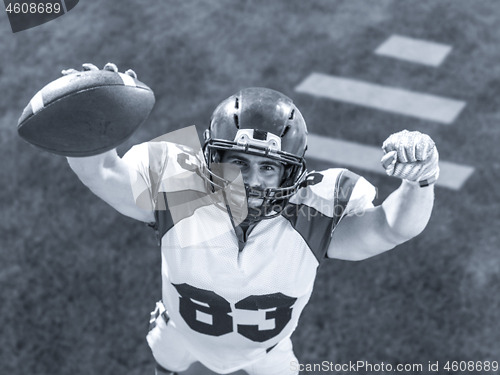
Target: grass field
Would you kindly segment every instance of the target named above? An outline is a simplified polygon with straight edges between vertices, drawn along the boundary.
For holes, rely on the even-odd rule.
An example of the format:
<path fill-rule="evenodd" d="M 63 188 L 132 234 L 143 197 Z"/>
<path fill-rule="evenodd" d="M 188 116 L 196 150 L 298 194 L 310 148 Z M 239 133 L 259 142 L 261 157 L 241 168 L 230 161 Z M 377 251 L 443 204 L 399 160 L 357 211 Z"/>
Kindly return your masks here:
<path fill-rule="evenodd" d="M 153 361 L 145 339 L 150 311 L 161 297 L 160 258 L 153 230 L 117 213 L 91 193 L 71 171 L 65 159 L 36 150 L 19 139 L 16 132 L 17 119 L 32 96 L 62 70 L 89 62 L 102 66 L 111 60 L 123 71 L 132 67 L 154 91 L 157 102 L 145 125 L 118 150 L 122 155 L 130 146 L 195 123 L 200 135 L 217 103 L 241 88 L 254 85 L 274 88 L 292 97 L 307 121 L 310 132 L 378 147 L 390 133 L 406 128 L 428 133 L 436 142 L 442 159 L 476 167 L 474 174 L 459 192 L 437 187 L 434 213 L 426 230 L 420 236 L 390 252 L 362 262 L 327 261 L 321 266 L 312 298 L 293 337 L 296 354 L 302 363 L 365 361 L 374 364 L 423 364 L 425 374 L 429 362 L 439 361 L 440 370 L 433 374 L 450 374 L 442 368 L 447 361 L 500 361 L 500 234 L 500 163 L 498 153 L 500 138 L 500 8 L 497 0 L 272 0 L 166 0 L 158 2 L 81 0 L 71 12 L 49 23 L 13 35 L 6 14 L 0 15 L 0 84 L 3 94 L 0 103 L 1 180 L 0 211 L 0 374 L 25 375 L 153 374 Z M 467 106 L 453 125 L 444 125 L 295 93 L 293 88 L 312 71 L 352 78 L 464 100 Z M 373 55 L 373 51 L 393 33 L 453 45 L 453 51 L 438 69 Z M 379 188 L 378 204 L 399 185 L 395 179 L 354 169 Z M 337 165 L 309 160 L 310 169 L 323 169 Z M 473 373 L 500 373 L 482 370 Z"/>

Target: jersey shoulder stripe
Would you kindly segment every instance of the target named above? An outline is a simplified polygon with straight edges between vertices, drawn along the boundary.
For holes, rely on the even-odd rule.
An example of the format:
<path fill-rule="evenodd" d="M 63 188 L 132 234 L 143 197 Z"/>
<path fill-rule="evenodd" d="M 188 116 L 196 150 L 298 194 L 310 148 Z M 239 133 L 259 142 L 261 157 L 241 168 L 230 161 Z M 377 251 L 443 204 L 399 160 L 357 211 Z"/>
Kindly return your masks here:
<path fill-rule="evenodd" d="M 159 195 L 158 199 L 162 201 L 166 208 L 162 210 L 156 210 L 154 213 L 155 220 L 155 224 L 153 228 L 156 233 L 158 245 L 161 245 L 161 240 L 166 233 L 174 226 L 174 222 L 171 214 L 167 207 L 167 200 L 166 193 L 162 191 Z"/>
<path fill-rule="evenodd" d="M 308 174 L 296 194 L 292 197 L 282 213 L 292 226 L 304 239 L 319 262 L 325 259 L 333 231 L 344 215 L 357 185 L 363 178 L 346 169 L 335 168 L 319 172 L 314 171 Z"/>
<path fill-rule="evenodd" d="M 282 212 L 282 216 L 289 221 L 292 227 L 299 233 L 313 253 L 317 260 L 321 262 L 325 255 L 330 241 L 329 235 L 332 231 L 335 225 L 334 218 L 325 215 L 313 208 L 305 205 L 298 205 L 291 203 L 286 206 Z"/>

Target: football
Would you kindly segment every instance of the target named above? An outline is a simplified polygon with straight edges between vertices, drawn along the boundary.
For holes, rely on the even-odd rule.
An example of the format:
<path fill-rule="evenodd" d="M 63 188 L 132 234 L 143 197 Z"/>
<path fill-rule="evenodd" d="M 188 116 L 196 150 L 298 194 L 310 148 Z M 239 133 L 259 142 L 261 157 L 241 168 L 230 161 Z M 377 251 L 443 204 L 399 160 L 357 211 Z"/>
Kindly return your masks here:
<path fill-rule="evenodd" d="M 144 122 L 153 108 L 155 101 L 154 93 L 148 86 L 127 74 L 103 70 L 91 70 L 66 75 L 50 83 L 41 89 L 29 102 L 18 121 L 18 135 L 32 145 L 54 154 L 73 157 L 82 157 L 96 155 L 113 149 L 130 137 Z"/>

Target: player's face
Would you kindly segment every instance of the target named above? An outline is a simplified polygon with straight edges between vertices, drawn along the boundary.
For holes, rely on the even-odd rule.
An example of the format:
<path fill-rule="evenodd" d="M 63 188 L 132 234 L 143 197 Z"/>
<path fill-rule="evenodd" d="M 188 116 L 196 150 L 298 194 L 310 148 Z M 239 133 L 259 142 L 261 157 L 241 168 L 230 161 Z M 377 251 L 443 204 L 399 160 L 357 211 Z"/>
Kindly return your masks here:
<path fill-rule="evenodd" d="M 232 151 L 225 151 L 220 162 L 236 165 L 240 168 L 242 175 L 245 184 L 253 188 L 265 189 L 266 188 L 275 188 L 280 186 L 284 175 L 285 169 L 284 165 L 277 161 L 268 158 L 255 155 L 251 155 L 240 152 Z M 248 205 L 251 207 L 256 207 L 262 204 L 263 199 L 259 198 L 248 198 Z"/>

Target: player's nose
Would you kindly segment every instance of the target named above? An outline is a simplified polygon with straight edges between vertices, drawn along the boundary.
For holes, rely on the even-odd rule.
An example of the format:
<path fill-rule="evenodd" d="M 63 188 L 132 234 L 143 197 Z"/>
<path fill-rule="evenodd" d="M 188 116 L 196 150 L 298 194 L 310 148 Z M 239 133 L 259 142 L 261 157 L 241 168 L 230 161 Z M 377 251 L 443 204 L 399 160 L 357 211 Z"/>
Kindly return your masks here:
<path fill-rule="evenodd" d="M 260 186 L 262 185 L 262 181 L 261 177 L 258 172 L 254 168 L 250 168 L 250 169 L 247 173 L 243 175 L 244 181 L 244 183 L 250 186 Z"/>

